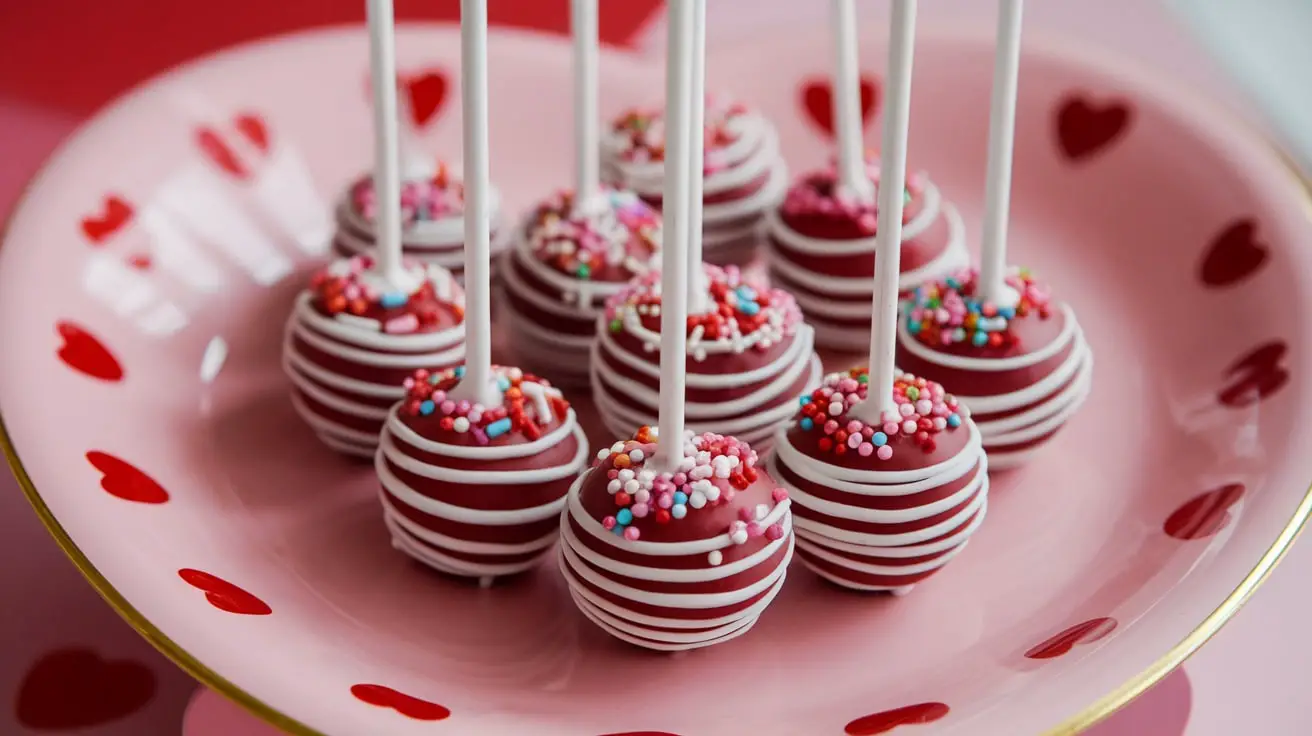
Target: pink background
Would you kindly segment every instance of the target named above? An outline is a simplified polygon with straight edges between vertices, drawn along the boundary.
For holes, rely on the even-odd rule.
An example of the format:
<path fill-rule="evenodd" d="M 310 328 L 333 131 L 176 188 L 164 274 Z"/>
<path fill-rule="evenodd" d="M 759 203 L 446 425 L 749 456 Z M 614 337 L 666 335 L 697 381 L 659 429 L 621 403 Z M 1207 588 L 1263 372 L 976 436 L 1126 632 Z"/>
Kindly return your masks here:
<path fill-rule="evenodd" d="M 273 12 L 253 0 L 242 0 L 169 12 L 161 0 L 128 0 L 105 4 L 54 0 L 13 5 L 0 11 L 0 157 L 0 212 L 7 212 L 46 156 L 90 111 L 151 72 L 231 43 L 305 26 L 348 21 L 358 14 L 358 0 L 283 0 Z M 195 685 L 120 621 L 80 577 L 41 528 L 11 478 L 0 479 L 0 513 L 11 531 L 0 540 L 10 559 L 0 570 L 0 688 L 8 707 L 0 712 L 1 733 L 46 733 L 79 723 L 55 717 L 85 716 L 84 734 L 178 734 Z M 1312 638 L 1298 635 L 1312 604 L 1300 585 L 1299 567 L 1312 568 L 1312 553 L 1298 547 L 1251 605 L 1186 667 L 1098 731 L 1100 735 L 1140 733 L 1169 734 L 1295 733 L 1303 717 L 1296 668 L 1312 656 Z M 1047 0 L 1030 5 L 1030 23 L 1085 37 L 1147 61 L 1220 96 L 1231 94 L 1219 74 L 1163 10 L 1144 0 Z M 813 4 L 786 1 L 746 0 L 716 0 L 709 9 L 709 43 L 739 41 L 789 22 L 823 22 Z M 642 23 L 651 2 L 603 1 L 603 33 L 614 43 L 626 41 L 659 54 L 661 22 Z M 186 734 L 258 733 L 230 718 L 244 718 L 221 699 L 200 697 L 186 719 Z M 525 25 L 561 29 L 565 2 L 558 0 L 521 15 L 532 2 L 497 0 L 493 15 Z M 969 0 L 936 0 L 922 8 L 923 21 L 989 22 L 993 4 Z M 451 17 L 455 4 L 397 0 L 398 11 L 405 17 Z M 133 44 L 148 19 L 154 28 L 169 27 L 166 44 Z M 57 56 L 55 49 L 79 50 Z"/>

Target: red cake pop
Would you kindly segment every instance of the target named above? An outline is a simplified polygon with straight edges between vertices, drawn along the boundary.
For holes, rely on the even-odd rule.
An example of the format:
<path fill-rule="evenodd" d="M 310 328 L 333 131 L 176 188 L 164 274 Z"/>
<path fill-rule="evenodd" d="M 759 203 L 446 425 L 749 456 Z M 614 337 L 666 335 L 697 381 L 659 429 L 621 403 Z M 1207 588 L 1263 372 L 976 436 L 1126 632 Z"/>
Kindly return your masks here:
<path fill-rule="evenodd" d="M 656 447 L 651 429 L 643 426 L 632 440 L 618 442 L 598 453 L 598 463 L 572 486 L 562 523 L 561 565 L 575 601 L 587 617 L 616 638 L 655 650 L 691 649 L 726 641 L 746 633 L 782 587 L 793 548 L 789 498 L 756 465 L 756 453 L 739 440 L 714 434 L 686 435 L 682 460 L 675 473 L 662 473 L 648 466 Z"/>
<path fill-rule="evenodd" d="M 768 216 L 771 278 L 793 294 L 816 333 L 817 343 L 823 347 L 864 352 L 869 340 L 877 222 L 875 199 L 866 203 L 840 195 L 837 168 L 832 168 L 802 176 L 791 188 L 781 205 Z M 960 215 L 925 174 L 908 177 L 905 197 L 899 287 L 904 293 L 967 266 L 969 259 Z M 866 157 L 866 174 L 877 188 L 880 174 L 878 158 Z"/>
<path fill-rule="evenodd" d="M 1052 301 L 1048 291 L 1022 268 L 1007 275 L 1006 284 L 1020 296 L 1015 306 L 1001 308 L 979 298 L 977 273 L 972 270 L 916 289 L 898 326 L 898 364 L 904 369 L 957 388 L 960 400 L 972 409 L 993 469 L 1011 468 L 1024 462 L 1034 449 L 1053 436 L 1082 405 L 1092 387 L 1092 353 L 1070 306 Z"/>
<path fill-rule="evenodd" d="M 294 407 L 327 445 L 346 454 L 372 457 L 389 407 L 404 396 L 401 381 L 419 367 L 439 371 L 459 364 L 464 358 L 464 294 L 449 272 L 435 265 L 407 262 L 404 269 L 415 287 L 407 293 L 391 291 L 376 275 L 371 256 L 337 260 L 314 276 L 308 289 L 298 296 L 287 325 L 284 346 L 284 368 L 292 382 Z"/>
<path fill-rule="evenodd" d="M 444 267 L 463 283 L 464 211 L 464 186 L 458 175 L 445 163 L 438 163 L 435 173 L 422 176 L 409 175 L 401 184 L 402 247 L 404 255 Z M 333 248 L 343 256 L 373 253 L 375 246 L 375 223 L 378 207 L 373 178 L 365 175 L 350 187 L 336 209 L 338 228 Z M 499 198 L 494 190 L 491 194 L 492 248 L 494 255 L 509 246 L 508 239 L 498 234 L 505 231 L 500 225 Z"/>
<path fill-rule="evenodd" d="M 794 414 L 796 397 L 817 385 L 823 371 L 813 348 L 813 329 L 802 321 L 800 310 L 788 293 L 743 279 L 737 267 L 720 268 L 708 265 L 703 268 L 712 311 L 688 316 L 686 395 L 687 423 L 694 431 L 718 431 L 732 434 L 765 450 L 776 427 Z M 661 295 L 658 271 L 641 278 L 608 303 L 604 321 L 598 323 L 592 382 L 594 397 L 602 417 L 612 431 L 622 436 L 638 426 L 655 422 L 658 407 Z"/>
<path fill-rule="evenodd" d="M 744 265 L 752 260 L 761 241 L 762 217 L 780 202 L 787 185 L 787 167 L 779 151 L 778 136 L 772 124 L 759 113 L 730 99 L 707 95 L 705 106 L 703 164 L 703 225 L 704 257 L 709 263 Z M 660 207 L 663 199 L 666 135 L 663 110 L 653 108 L 630 110 L 615 120 L 602 138 L 603 167 L 608 178 L 637 193 L 654 206 Z"/>
<path fill-rule="evenodd" d="M 804 398 L 795 422 L 779 431 L 768 469 L 792 498 L 799 556 L 810 569 L 831 582 L 852 589 L 903 593 L 939 569 L 961 551 L 986 514 L 988 489 L 987 464 L 978 432 L 965 409 L 938 384 L 902 372 L 893 383 L 897 412 L 885 412 L 876 427 L 855 418 L 849 410 L 866 399 L 868 373 L 856 369 L 827 376 L 822 386 Z"/>
<path fill-rule="evenodd" d="M 512 318 L 509 323 L 514 349 L 526 366 L 563 383 L 587 383 L 590 356 L 606 300 L 623 290 L 632 278 L 648 273 L 660 242 L 660 216 L 633 193 L 604 187 L 591 210 L 579 212 L 570 193 L 561 193 L 544 202 L 530 214 L 502 265 L 504 302 Z"/>
<path fill-rule="evenodd" d="M 389 414 L 375 462 L 380 479 L 385 519 L 397 548 L 441 572 L 484 580 L 517 573 L 535 566 L 554 541 L 564 495 L 587 460 L 587 442 L 574 413 L 559 391 L 543 380 L 514 368 L 493 369 L 502 398 L 496 409 L 454 398 L 450 393 L 463 376 L 461 367 L 443 373 L 417 372 L 405 383 L 406 397 Z"/>

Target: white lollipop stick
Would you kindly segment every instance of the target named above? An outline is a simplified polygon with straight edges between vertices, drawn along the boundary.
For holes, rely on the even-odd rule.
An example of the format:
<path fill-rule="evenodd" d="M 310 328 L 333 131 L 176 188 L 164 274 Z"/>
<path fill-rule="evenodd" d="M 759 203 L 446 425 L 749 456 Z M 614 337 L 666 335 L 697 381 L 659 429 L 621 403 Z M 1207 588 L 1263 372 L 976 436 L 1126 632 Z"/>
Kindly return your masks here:
<path fill-rule="evenodd" d="M 689 92 L 692 62 L 693 0 L 669 0 L 665 115 L 666 135 L 663 229 L 661 328 L 658 428 L 659 432 L 655 463 L 658 471 L 674 472 L 683 458 L 688 292 L 688 216 L 692 163 L 689 154 L 689 143 L 692 101 Z"/>
<path fill-rule="evenodd" d="M 893 0 L 892 5 L 882 144 L 876 243 L 875 274 L 867 400 L 853 408 L 855 413 L 869 424 L 876 424 L 883 411 L 897 411 L 892 395 L 895 373 L 894 358 L 897 322 L 900 263 L 912 70 L 917 0 Z"/>
<path fill-rule="evenodd" d="M 1023 8 L 1023 0 L 1000 0 L 991 106 L 984 214 L 981 251 L 980 282 L 982 298 L 1002 307 L 1014 306 L 1019 298 L 1017 292 L 1005 283 L 1007 241 L 1015 127 L 1015 117 Z"/>
<path fill-rule="evenodd" d="M 496 389 L 491 365 L 490 268 L 489 174 L 487 59 L 487 15 L 486 0 L 461 0 L 461 30 L 464 184 L 465 276 L 465 375 L 452 393 L 457 397 L 492 408 L 501 404 L 501 392 Z"/>
<path fill-rule="evenodd" d="M 368 0 L 367 11 L 370 42 L 370 61 L 372 76 L 375 150 L 374 184 L 377 206 L 376 229 L 376 271 L 388 289 L 410 291 L 401 263 L 401 225 L 399 151 L 397 124 L 397 104 L 394 21 L 392 0 Z"/>
<path fill-rule="evenodd" d="M 437 165 L 434 158 L 426 153 L 421 141 L 422 136 L 414 120 L 412 101 L 401 80 L 396 79 L 398 106 L 398 139 L 400 166 L 403 180 L 429 179 L 437 172 Z"/>
<path fill-rule="evenodd" d="M 690 148 L 688 157 L 691 169 L 690 179 L 688 229 L 689 311 L 693 314 L 703 314 L 710 308 L 703 264 L 703 195 L 704 173 L 705 107 L 705 29 L 706 4 L 705 0 L 694 0 L 691 77 L 689 97 L 692 105 L 690 116 Z"/>
<path fill-rule="evenodd" d="M 849 196 L 867 202 L 874 198 L 874 188 L 866 174 L 864 153 L 863 126 L 860 99 L 860 77 L 857 38 L 857 24 L 854 0 L 833 0 L 831 18 L 835 55 L 835 71 L 832 100 L 837 142 L 837 158 L 840 188 Z"/>
<path fill-rule="evenodd" d="M 574 104 L 575 126 L 575 208 L 587 207 L 593 204 L 600 192 L 599 177 L 599 123 L 597 77 L 598 55 L 598 17 L 597 0 L 571 0 L 571 29 L 573 37 Z"/>

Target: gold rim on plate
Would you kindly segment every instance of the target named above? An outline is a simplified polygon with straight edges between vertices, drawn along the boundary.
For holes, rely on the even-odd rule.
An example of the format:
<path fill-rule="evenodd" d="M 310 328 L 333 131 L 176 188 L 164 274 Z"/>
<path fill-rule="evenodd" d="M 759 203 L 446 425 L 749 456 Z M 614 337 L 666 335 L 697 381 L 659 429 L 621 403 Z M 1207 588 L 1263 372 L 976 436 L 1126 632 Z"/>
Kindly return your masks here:
<path fill-rule="evenodd" d="M 327 736 L 282 713 L 220 675 L 184 649 L 153 624 L 124 597 L 93 564 L 55 517 L 24 467 L 0 412 L 0 447 L 13 474 L 40 521 L 58 545 L 101 597 L 135 630 L 158 650 L 203 685 L 228 698 L 262 720 L 294 736 Z M 1312 483 L 1308 488 L 1290 520 L 1257 563 L 1232 592 L 1192 631 L 1143 671 L 1081 711 L 1046 732 L 1043 736 L 1074 736 L 1107 718 L 1155 685 L 1182 664 L 1218 632 L 1246 603 L 1284 557 L 1300 535 L 1312 513 Z M 1312 180 L 1303 175 L 1292 157 L 1270 138 L 1254 130 L 1254 135 L 1261 140 L 1287 170 L 1294 185 L 1303 193 L 1305 209 L 1312 218 Z M 19 211 L 27 198 L 30 181 L 9 215 Z M 1211 105 L 1233 121 L 1236 117 L 1227 109 Z M 7 217 L 5 227 L 0 227 L 0 243 L 7 237 Z M 1243 127 L 1252 128 L 1241 120 Z"/>

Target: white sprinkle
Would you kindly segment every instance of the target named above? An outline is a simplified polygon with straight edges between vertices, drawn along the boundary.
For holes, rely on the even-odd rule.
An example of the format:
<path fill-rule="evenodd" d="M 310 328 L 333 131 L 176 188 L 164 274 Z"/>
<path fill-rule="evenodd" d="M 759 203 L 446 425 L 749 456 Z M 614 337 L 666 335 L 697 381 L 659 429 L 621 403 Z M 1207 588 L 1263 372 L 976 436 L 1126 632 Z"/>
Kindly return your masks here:
<path fill-rule="evenodd" d="M 467 417 L 458 417 L 454 420 L 453 425 L 455 431 L 463 433 L 469 431 L 470 423 Z"/>
<path fill-rule="evenodd" d="M 707 500 L 704 494 L 698 491 L 693 491 L 690 495 L 688 501 L 688 505 L 695 509 L 699 509 L 705 506 Z"/>
<path fill-rule="evenodd" d="M 612 494 L 612 495 L 618 492 L 622 489 L 622 483 L 618 480 L 613 479 L 608 482 L 607 489 L 608 493 Z"/>
<path fill-rule="evenodd" d="M 723 556 L 720 550 L 714 550 L 708 553 L 707 559 L 710 565 L 715 566 L 719 566 L 723 561 Z"/>

